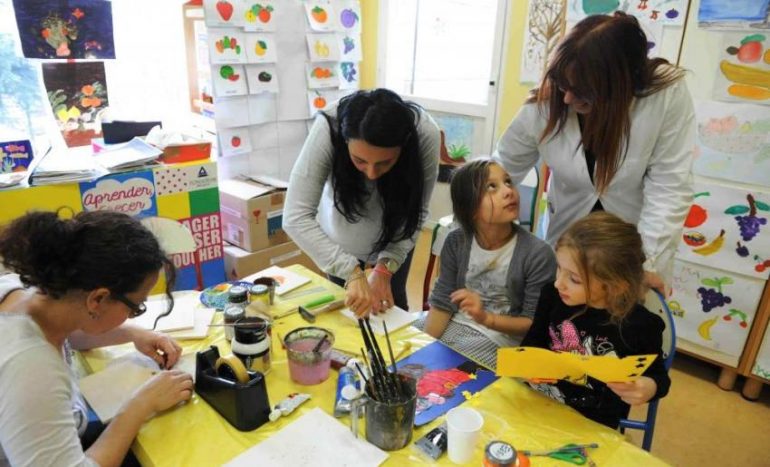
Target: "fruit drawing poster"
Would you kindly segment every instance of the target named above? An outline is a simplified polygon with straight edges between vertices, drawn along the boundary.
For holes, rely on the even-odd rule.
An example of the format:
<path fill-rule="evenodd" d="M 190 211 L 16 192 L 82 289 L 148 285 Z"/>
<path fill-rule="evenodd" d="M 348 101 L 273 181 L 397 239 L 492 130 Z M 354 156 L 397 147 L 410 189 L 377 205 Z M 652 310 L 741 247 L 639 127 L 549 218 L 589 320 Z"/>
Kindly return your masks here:
<path fill-rule="evenodd" d="M 268 33 L 245 33 L 246 55 L 246 61 L 249 63 L 275 63 L 277 59 L 276 40 L 274 34 Z"/>
<path fill-rule="evenodd" d="M 238 27 L 242 26 L 244 21 L 243 2 L 239 0 L 204 0 L 203 2 L 205 21 L 207 27 Z"/>
<path fill-rule="evenodd" d="M 710 177 L 770 187 L 770 114 L 766 107 L 747 104 L 734 104 L 710 101 L 698 101 L 696 105 L 697 130 L 696 135 L 696 156 L 693 168 L 693 173 Z"/>
<path fill-rule="evenodd" d="M 361 28 L 361 20 L 360 2 L 357 0 L 338 0 L 333 3 L 335 9 L 338 22 L 338 30 L 346 32 L 360 32 Z"/>
<path fill-rule="evenodd" d="M 337 101 L 344 95 L 344 91 L 322 89 L 308 90 L 308 103 L 309 111 L 311 116 L 315 115 L 318 111 L 326 110 L 329 106 Z"/>
<path fill-rule="evenodd" d="M 338 34 L 337 37 L 339 53 L 342 61 L 353 61 L 357 62 L 362 60 L 361 40 L 359 34 Z"/>
<path fill-rule="evenodd" d="M 761 191 L 735 188 L 713 184 L 694 183 L 694 199 L 684 223 L 683 233 L 676 254 L 678 259 L 760 279 L 767 279 L 770 274 L 770 225 L 768 221 L 770 214 L 770 193 Z"/>
<path fill-rule="evenodd" d="M 211 65 L 221 64 L 244 63 L 246 60 L 246 54 L 244 48 L 244 37 L 241 30 L 234 28 L 212 28 L 208 30 L 209 59 Z"/>
<path fill-rule="evenodd" d="M 316 1 L 309 1 L 305 2 L 305 10 L 309 26 L 313 31 L 324 32 L 334 32 L 337 24 L 335 20 L 335 11 L 330 1 L 326 0 L 318 0 Z"/>
<path fill-rule="evenodd" d="M 770 29 L 762 32 L 730 33 L 724 33 L 723 39 L 713 92 L 713 98 L 719 100 L 770 105 Z"/>
<path fill-rule="evenodd" d="M 257 2 L 249 1 L 245 3 L 243 26 L 246 31 L 276 31 L 276 22 L 275 17 L 279 14 L 276 10 L 278 5 L 272 0 L 261 0 Z"/>
<path fill-rule="evenodd" d="M 762 28 L 770 28 L 770 0 L 701 0 L 698 12 L 698 26 L 702 28 L 734 29 L 747 28 L 753 29 Z"/>
<path fill-rule="evenodd" d="M 755 361 L 754 367 L 752 369 L 752 373 L 757 376 L 770 380 L 770 333 L 766 332 Z"/>
<path fill-rule="evenodd" d="M 225 156 L 247 153 L 251 152 L 252 148 L 250 136 L 249 127 L 245 126 L 246 127 L 228 128 L 222 128 L 217 131 L 219 139 L 219 145 L 222 155 Z"/>
<path fill-rule="evenodd" d="M 275 64 L 265 64 L 263 65 L 248 65 L 246 68 L 246 73 L 249 91 L 250 94 L 257 94 L 263 92 L 268 92 L 275 93 L 279 92 L 277 72 Z"/>
<path fill-rule="evenodd" d="M 212 68 L 212 77 L 214 96 L 218 97 L 244 95 L 248 93 L 248 91 L 244 66 L 235 64 L 231 65 L 214 65 Z"/>
<path fill-rule="evenodd" d="M 65 0 L 61 1 L 41 0 L 14 0 L 13 4 L 23 53 L 26 58 L 57 59 L 115 59 L 111 2 L 102 0 Z"/>
<path fill-rule="evenodd" d="M 765 285 L 764 280 L 738 275 L 722 270 L 676 260 L 674 266 L 672 293 L 667 301 L 674 317 L 678 339 L 682 339 L 717 351 L 729 357 L 724 363 L 736 365 L 740 357 Z"/>
<path fill-rule="evenodd" d="M 337 87 L 340 85 L 339 74 L 339 66 L 335 63 L 328 63 L 320 62 L 318 63 L 310 63 L 306 64 L 306 74 L 308 86 L 309 89 L 330 88 Z"/>
<path fill-rule="evenodd" d="M 640 21 L 657 22 L 668 25 L 680 25 L 684 24 L 688 1 L 683 0 L 571 0 L 568 3 L 568 21 L 576 22 L 588 16 L 598 14 L 611 14 L 618 10 L 637 17 Z"/>
<path fill-rule="evenodd" d="M 340 51 L 338 45 L 338 40 L 336 34 L 326 33 L 308 33 L 306 36 L 310 60 L 319 62 L 324 61 L 340 61 Z"/>

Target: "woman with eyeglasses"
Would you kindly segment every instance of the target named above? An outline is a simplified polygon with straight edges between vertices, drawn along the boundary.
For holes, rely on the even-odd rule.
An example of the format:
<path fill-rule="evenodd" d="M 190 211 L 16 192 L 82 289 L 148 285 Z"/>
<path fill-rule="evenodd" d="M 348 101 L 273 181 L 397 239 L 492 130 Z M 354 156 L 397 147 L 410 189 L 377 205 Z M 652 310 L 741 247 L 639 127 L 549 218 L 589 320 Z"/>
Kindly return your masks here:
<path fill-rule="evenodd" d="M 695 129 L 692 100 L 684 81 L 684 71 L 661 58 L 648 58 L 648 41 L 636 18 L 619 12 L 611 16 L 590 16 L 579 22 L 558 44 L 539 87 L 532 94 L 499 141 L 495 156 L 511 174 L 515 183 L 519 183 L 540 158 L 551 169 L 553 178 L 548 191 L 549 222 L 547 239 L 552 245 L 571 224 L 593 211 L 604 210 L 636 225 L 642 235 L 646 258 L 645 283 L 662 291 L 670 281 L 673 258 L 682 226 L 692 199 L 692 167 Z"/>
<path fill-rule="evenodd" d="M 0 256 L 2 263 L 11 273 L 0 276 L 0 465 L 120 465 L 142 424 L 155 414 L 190 398 L 193 390 L 192 376 L 179 370 L 161 371 L 140 388 L 125 404 L 94 443 L 85 452 L 78 436 L 86 430 L 87 417 L 69 366 L 69 346 L 81 349 L 133 341 L 138 350 L 154 358 L 162 368 L 171 368 L 180 357 L 180 347 L 167 337 L 123 323 L 145 311 L 144 302 L 165 267 L 167 284 L 174 283 L 174 269 L 153 235 L 136 220 L 124 214 L 99 211 L 81 213 L 68 220 L 60 219 L 56 212 L 33 212 L 16 219 L 0 231 Z"/>
<path fill-rule="evenodd" d="M 316 118 L 292 171 L 283 212 L 283 227 L 292 238 L 332 280 L 347 289 L 346 305 L 359 316 L 380 312 L 395 305 L 407 310 L 406 283 L 416 238 L 427 216 L 429 202 L 437 176 L 441 136 L 439 128 L 427 112 L 385 88 L 356 92 L 343 98 Z M 367 280 L 363 270 L 368 265 L 375 265 Z"/>

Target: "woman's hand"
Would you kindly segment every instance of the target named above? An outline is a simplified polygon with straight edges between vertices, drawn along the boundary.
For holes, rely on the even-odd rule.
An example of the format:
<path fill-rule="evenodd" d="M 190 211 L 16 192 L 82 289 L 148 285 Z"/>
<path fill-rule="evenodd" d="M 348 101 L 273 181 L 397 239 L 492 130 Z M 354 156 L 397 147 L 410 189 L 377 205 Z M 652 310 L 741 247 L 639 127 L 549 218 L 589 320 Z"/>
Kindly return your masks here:
<path fill-rule="evenodd" d="M 643 376 L 632 382 L 627 382 L 607 383 L 607 386 L 625 402 L 631 405 L 637 405 L 644 404 L 654 397 L 657 390 L 657 383 L 651 378 Z"/>
<path fill-rule="evenodd" d="M 484 311 L 481 297 L 476 293 L 468 289 L 463 288 L 455 291 L 450 295 L 451 301 L 457 305 L 460 310 L 466 314 L 477 323 L 484 325 L 487 319 L 487 312 Z"/>
<path fill-rule="evenodd" d="M 394 301 L 391 288 L 391 276 L 379 272 L 375 270 L 370 275 L 368 279 L 369 287 L 372 294 L 372 309 L 375 315 L 376 314 L 387 311 L 391 307 L 394 305 Z"/>
<path fill-rule="evenodd" d="M 150 331 L 137 329 L 133 335 L 133 341 L 134 345 L 138 351 L 148 356 L 158 363 L 161 369 L 170 369 L 178 362 L 181 356 L 182 350 L 178 343 L 168 336 L 161 333 Z"/>
<path fill-rule="evenodd" d="M 191 375 L 180 370 L 161 371 L 155 375 L 138 389 L 128 403 L 137 406 L 144 410 L 147 419 L 157 413 L 172 407 L 183 401 L 187 401 L 191 398 L 194 386 L 193 379 Z"/>
<path fill-rule="evenodd" d="M 348 279 L 346 285 L 346 294 L 345 305 L 359 318 L 363 318 L 367 317 L 372 309 L 372 293 L 368 282 L 364 273 L 360 268 L 356 267 L 351 275 Z"/>

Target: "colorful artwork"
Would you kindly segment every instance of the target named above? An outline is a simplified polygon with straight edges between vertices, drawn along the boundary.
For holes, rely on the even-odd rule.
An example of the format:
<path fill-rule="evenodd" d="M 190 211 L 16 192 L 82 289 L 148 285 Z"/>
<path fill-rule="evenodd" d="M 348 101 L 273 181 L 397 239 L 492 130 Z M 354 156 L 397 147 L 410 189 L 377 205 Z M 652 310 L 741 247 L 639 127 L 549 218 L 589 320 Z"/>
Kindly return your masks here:
<path fill-rule="evenodd" d="M 747 104 L 734 104 L 710 101 L 698 101 L 696 105 L 697 133 L 696 159 L 693 168 L 694 173 L 709 177 L 766 186 L 770 186 L 770 114 L 766 107 Z"/>
<path fill-rule="evenodd" d="M 308 86 L 309 89 L 330 88 L 340 86 L 339 71 L 337 64 L 311 63 L 306 64 L 306 74 Z"/>
<path fill-rule="evenodd" d="M 247 63 L 275 63 L 277 60 L 276 42 L 274 34 L 268 33 L 248 33 L 245 35 L 246 47 L 246 59 Z"/>
<path fill-rule="evenodd" d="M 659 22 L 672 25 L 683 25 L 685 17 L 687 4 L 686 0 L 585 0 L 569 0 L 568 5 L 568 21 L 576 22 L 588 16 L 598 14 L 610 14 L 619 10 L 635 16 L 639 19 L 650 22 Z"/>
<path fill-rule="evenodd" d="M 246 60 L 246 52 L 244 49 L 244 38 L 243 34 L 240 30 L 233 28 L 225 29 L 213 28 L 208 30 L 209 60 L 212 65 L 223 64 L 244 63 Z"/>
<path fill-rule="evenodd" d="M 214 65 L 212 68 L 212 77 L 214 96 L 218 97 L 244 95 L 248 93 L 245 70 L 243 65 L 232 64 L 234 65 L 226 64 L 228 65 Z"/>
<path fill-rule="evenodd" d="M 338 34 L 337 37 L 337 46 L 339 50 L 339 55 L 343 61 L 349 61 L 358 62 L 362 60 L 362 55 L 360 35 Z"/>
<path fill-rule="evenodd" d="M 359 1 L 342 0 L 334 3 L 335 10 L 337 10 L 338 30 L 348 32 L 357 32 L 361 30 L 361 14 Z"/>
<path fill-rule="evenodd" d="M 243 27 L 247 31 L 276 31 L 276 26 L 275 16 L 277 4 L 271 0 L 261 0 L 258 2 L 246 2 Z"/>
<path fill-rule="evenodd" d="M 564 35 L 566 30 L 566 18 L 565 3 L 560 0 L 532 0 L 530 4 L 522 54 L 522 59 L 520 73 L 520 83 L 538 83 L 543 75 L 547 64 L 547 59 L 558 42 Z"/>
<path fill-rule="evenodd" d="M 359 66 L 357 62 L 339 62 L 339 85 L 340 89 L 360 89 L 360 81 Z"/>
<path fill-rule="evenodd" d="M 243 23 L 243 3 L 238 0 L 203 0 L 205 22 L 208 27 L 240 27 Z"/>
<path fill-rule="evenodd" d="M 756 278 L 767 279 L 770 274 L 770 227 L 767 219 L 770 215 L 770 193 L 744 189 L 733 188 L 712 184 L 696 183 L 694 187 L 695 193 L 694 201 L 685 220 L 682 238 L 677 251 L 676 258 L 690 262 Z"/>
<path fill-rule="evenodd" d="M 237 128 L 223 128 L 218 130 L 219 146 L 222 156 L 228 156 L 240 154 L 250 153 L 252 149 L 249 127 L 241 127 Z"/>
<path fill-rule="evenodd" d="M 22 172 L 27 170 L 33 158 L 33 153 L 31 144 L 29 140 L 24 140 L 20 141 L 10 141 L 0 143 L 0 173 Z"/>
<path fill-rule="evenodd" d="M 667 302 L 675 318 L 677 337 L 724 354 L 728 359 L 723 363 L 736 364 L 740 357 L 765 284 L 764 280 L 740 275 L 725 271 L 691 263 L 677 259 L 674 265 L 672 293 Z"/>
<path fill-rule="evenodd" d="M 83 146 L 91 143 L 91 139 L 99 137 L 100 133 L 96 121 L 97 114 L 108 105 L 107 88 L 103 62 L 82 62 L 80 63 L 46 63 L 42 65 L 43 77 L 49 101 L 61 132 L 68 147 Z"/>
<path fill-rule="evenodd" d="M 751 28 L 766 29 L 770 28 L 770 0 L 701 0 L 698 12 L 698 26 L 704 28 L 719 28 L 730 29 Z"/>
<path fill-rule="evenodd" d="M 316 62 L 333 61 L 340 61 L 340 51 L 338 47 L 338 40 L 336 34 L 326 33 L 308 33 L 306 37 L 310 59 L 310 61 Z"/>
<path fill-rule="evenodd" d="M 279 92 L 279 84 L 277 72 L 277 68 L 275 64 L 266 64 L 264 65 L 248 65 L 246 68 L 246 73 L 249 91 L 250 94 L 257 94 L 263 92 L 268 92 L 275 93 Z"/>
<path fill-rule="evenodd" d="M 14 0 L 13 2 L 22 49 L 25 57 L 48 59 L 52 58 L 69 59 L 115 59 L 111 2 L 100 0 L 69 0 L 63 1 L 41 0 Z"/>
<path fill-rule="evenodd" d="M 713 92 L 714 99 L 727 101 L 748 102 L 770 105 L 770 44 L 770 32 L 766 34 L 755 33 L 751 34 L 739 33 L 724 34 L 723 45 Z"/>
<path fill-rule="evenodd" d="M 306 14 L 310 28 L 314 31 L 325 32 L 332 32 L 336 29 L 335 12 L 333 7 L 329 0 L 317 0 L 305 2 L 305 8 Z"/>
<path fill-rule="evenodd" d="M 308 91 L 308 105 L 311 117 L 319 111 L 325 110 L 332 104 L 342 97 L 343 93 L 341 91 L 335 90 L 316 89 Z"/>
<path fill-rule="evenodd" d="M 439 341 L 435 341 L 396 363 L 398 373 L 407 375 L 417 380 L 417 409 L 415 419 L 415 426 L 421 426 L 428 423 L 444 414 L 494 382 L 497 378 L 493 372 L 488 370 L 451 349 Z"/>

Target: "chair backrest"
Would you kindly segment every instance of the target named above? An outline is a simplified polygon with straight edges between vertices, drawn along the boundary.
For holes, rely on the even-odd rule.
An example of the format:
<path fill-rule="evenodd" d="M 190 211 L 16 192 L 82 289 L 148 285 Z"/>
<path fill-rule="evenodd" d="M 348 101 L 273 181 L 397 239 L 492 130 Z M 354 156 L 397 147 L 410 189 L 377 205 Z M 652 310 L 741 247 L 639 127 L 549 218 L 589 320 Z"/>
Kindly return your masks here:
<path fill-rule="evenodd" d="M 539 173 L 536 165 L 531 170 L 523 182 L 517 186 L 520 195 L 519 210 L 519 224 L 523 227 L 527 228 L 531 233 L 535 231 L 534 220 L 536 216 L 538 199 L 537 198 L 540 180 Z"/>
<path fill-rule="evenodd" d="M 665 299 L 661 293 L 656 290 L 650 289 L 645 297 L 645 307 L 652 312 L 660 316 L 663 320 L 665 327 L 663 334 L 663 340 L 662 351 L 665 359 L 664 364 L 667 370 L 671 368 L 676 348 L 676 333 L 673 315 Z"/>

